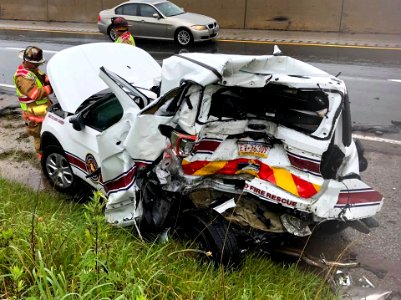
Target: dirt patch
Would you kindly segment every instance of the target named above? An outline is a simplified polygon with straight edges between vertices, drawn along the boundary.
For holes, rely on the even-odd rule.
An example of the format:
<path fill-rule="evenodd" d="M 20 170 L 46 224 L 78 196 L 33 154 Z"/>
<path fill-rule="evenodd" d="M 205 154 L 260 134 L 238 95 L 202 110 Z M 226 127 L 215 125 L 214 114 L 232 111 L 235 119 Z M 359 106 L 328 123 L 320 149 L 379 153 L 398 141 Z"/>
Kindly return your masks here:
<path fill-rule="evenodd" d="M 35 189 L 43 189 L 43 180 L 38 159 L 37 158 L 34 150 L 32 138 L 27 135 L 24 123 L 21 117 L 20 109 L 12 109 L 7 107 L 15 107 L 18 102 L 17 98 L 11 95 L 3 94 L 0 97 L 0 111 L 5 112 L 0 115 L 0 176 L 7 179 L 17 181 L 21 183 L 28 184 Z"/>

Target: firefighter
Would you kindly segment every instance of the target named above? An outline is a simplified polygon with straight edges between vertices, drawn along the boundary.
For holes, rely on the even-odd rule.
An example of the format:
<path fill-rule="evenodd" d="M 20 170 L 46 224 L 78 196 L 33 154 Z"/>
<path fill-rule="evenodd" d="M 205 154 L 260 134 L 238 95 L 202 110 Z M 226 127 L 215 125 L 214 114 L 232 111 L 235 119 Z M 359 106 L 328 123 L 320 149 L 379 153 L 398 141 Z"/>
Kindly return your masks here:
<path fill-rule="evenodd" d="M 48 96 L 53 92 L 47 75 L 39 69 L 39 66 L 45 62 L 42 49 L 34 46 L 29 46 L 18 54 L 23 61 L 14 75 L 14 84 L 16 88 L 16 92 L 22 111 L 22 117 L 25 122 L 26 128 L 28 135 L 32 136 L 34 140 L 34 147 L 39 159 L 41 157 L 40 146 L 40 134 L 42 123 L 48 108 L 52 103 Z"/>
<path fill-rule="evenodd" d="M 115 39 L 115 43 L 122 43 L 131 45 L 135 46 L 135 42 L 134 38 L 128 29 L 129 25 L 125 18 L 121 17 L 117 17 L 112 19 L 113 28 L 118 36 L 116 40 Z"/>

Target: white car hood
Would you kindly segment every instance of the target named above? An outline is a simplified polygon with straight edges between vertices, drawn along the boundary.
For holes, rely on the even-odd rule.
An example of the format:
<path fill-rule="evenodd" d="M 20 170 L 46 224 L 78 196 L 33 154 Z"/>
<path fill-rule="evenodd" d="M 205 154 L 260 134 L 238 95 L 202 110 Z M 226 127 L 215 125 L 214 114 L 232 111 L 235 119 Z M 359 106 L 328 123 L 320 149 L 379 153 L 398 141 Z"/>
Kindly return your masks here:
<path fill-rule="evenodd" d="M 304 77 L 302 81 L 305 82 L 305 77 L 323 77 L 325 82 L 331 75 L 311 65 L 290 57 L 268 55 L 264 56 L 238 55 L 195 53 L 187 53 L 173 56 L 164 60 L 162 68 L 162 81 L 161 92 L 162 94 L 180 85 L 183 80 L 195 82 L 203 86 L 216 83 L 228 86 L 259 87 L 265 86 L 270 80 L 279 81 L 284 80 L 288 85 L 292 82 L 296 83 L 302 77 Z M 312 82 L 316 86 L 316 79 Z"/>
<path fill-rule="evenodd" d="M 68 48 L 57 53 L 50 59 L 47 65 L 47 71 L 53 90 L 62 109 L 67 112 L 74 113 L 83 101 L 100 91 L 109 88 L 99 76 L 99 69 L 103 66 L 109 70 L 119 75 L 136 86 L 144 88 L 149 88 L 153 86 L 155 82 L 160 80 L 161 68 L 159 64 L 146 52 L 140 48 L 125 44 L 107 43 L 91 43 Z"/>

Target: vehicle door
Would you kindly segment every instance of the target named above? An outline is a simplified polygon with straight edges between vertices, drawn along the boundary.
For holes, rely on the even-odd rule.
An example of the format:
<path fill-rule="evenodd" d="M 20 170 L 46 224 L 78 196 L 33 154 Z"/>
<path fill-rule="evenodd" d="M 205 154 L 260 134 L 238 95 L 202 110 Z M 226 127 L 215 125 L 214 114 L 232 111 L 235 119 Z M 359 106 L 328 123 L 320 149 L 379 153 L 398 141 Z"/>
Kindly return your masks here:
<path fill-rule="evenodd" d="M 129 4 L 125 4 L 118 7 L 115 12 L 117 16 L 121 16 L 125 18 L 130 26 L 129 30 L 134 36 L 142 36 L 141 29 L 141 18 L 138 11 L 139 7 L 140 6 L 136 3 L 127 3 Z"/>
<path fill-rule="evenodd" d="M 150 145 L 146 143 L 146 148 L 145 152 L 138 156 L 132 156 L 130 149 L 141 146 L 136 145 L 142 143 L 141 139 L 133 141 L 130 137 L 133 131 L 141 131 L 145 136 L 150 131 L 157 135 L 157 122 L 148 122 L 146 126 L 139 128 L 136 125 L 136 120 L 141 109 L 142 109 L 150 103 L 150 99 L 145 95 L 145 91 L 135 87 L 114 73 L 101 67 L 100 76 L 116 96 L 122 108 L 122 115 L 119 121 L 102 132 L 97 137 L 97 141 L 99 152 L 99 164 L 101 169 L 102 183 L 108 199 L 106 207 L 106 217 L 109 222 L 117 225 L 124 226 L 132 225 L 136 217 L 141 214 L 141 207 L 137 200 L 137 187 L 136 180 L 139 170 L 145 168 L 153 162 L 160 154 L 165 144 L 163 139 L 161 143 L 156 137 Z"/>
<path fill-rule="evenodd" d="M 116 96 L 112 93 L 106 93 L 93 97 L 93 103 L 83 110 L 77 115 L 71 118 L 70 122 L 72 125 L 68 132 L 69 138 L 63 141 L 68 158 L 71 163 L 77 170 L 76 174 L 88 183 L 97 189 L 103 189 L 103 182 L 100 171 L 99 159 L 99 149 L 97 141 L 97 136 L 119 121 L 123 114 L 123 109 Z"/>
<path fill-rule="evenodd" d="M 165 20 L 154 7 L 148 4 L 139 4 L 139 8 L 140 24 L 136 26 L 140 26 L 140 32 L 141 36 L 145 37 L 158 38 L 166 38 L 167 29 L 167 25 Z"/>
<path fill-rule="evenodd" d="M 122 81 L 113 73 L 102 68 L 100 76 L 115 94 L 123 108 L 123 114 L 120 121 L 107 129 L 97 136 L 97 141 L 99 149 L 100 165 L 104 188 L 107 194 L 108 200 L 106 207 L 106 217 L 109 222 L 123 226 L 132 224 L 135 217 L 141 214 L 141 203 L 137 197 L 137 192 L 140 187 L 136 179 L 142 170 L 148 170 L 154 161 L 161 156 L 168 144 L 167 138 L 159 132 L 159 125 L 169 123 L 174 117 L 175 113 L 160 113 L 166 105 L 169 107 L 178 93 L 176 89 L 151 103 L 144 93 L 145 91 L 134 87 L 127 82 Z"/>

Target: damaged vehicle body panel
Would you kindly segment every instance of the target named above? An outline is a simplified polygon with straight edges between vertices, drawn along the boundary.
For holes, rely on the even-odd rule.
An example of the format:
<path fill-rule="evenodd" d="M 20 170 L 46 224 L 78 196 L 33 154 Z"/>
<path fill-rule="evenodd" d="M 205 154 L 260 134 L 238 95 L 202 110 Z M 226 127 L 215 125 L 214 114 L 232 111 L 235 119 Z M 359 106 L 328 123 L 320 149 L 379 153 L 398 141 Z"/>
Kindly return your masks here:
<path fill-rule="evenodd" d="M 312 227 L 321 222 L 331 220 L 345 222 L 373 217 L 380 209 L 383 203 L 381 195 L 360 180 L 362 154 L 352 138 L 348 95 L 343 81 L 308 64 L 286 56 L 255 56 L 190 53 L 170 57 L 162 62 L 160 96 L 156 99 L 124 77 L 116 64 L 111 68 L 100 66 L 97 73 L 108 88 L 108 93 L 114 96 L 123 109 L 120 119 L 103 130 L 91 134 L 93 150 L 84 149 L 79 153 L 74 153 L 74 142 L 62 146 L 73 173 L 105 192 L 108 199 L 105 212 L 108 222 L 121 226 L 143 224 L 143 228 L 159 232 L 175 225 L 177 220 L 187 220 L 189 215 L 197 220 L 194 224 L 205 224 L 204 215 L 217 215 L 216 219 L 232 223 L 231 251 L 237 248 L 235 240 L 259 241 L 264 234 L 289 233 L 296 236 L 309 236 Z M 54 109 L 47 115 L 42 134 L 42 141 L 46 143 L 46 136 L 50 134 L 57 118 Z M 93 130 L 86 125 L 83 130 L 71 129 L 71 139 L 78 140 L 85 129 Z M 92 162 L 97 166 L 88 168 L 87 157 L 90 153 L 93 157 Z M 215 241 L 214 251 L 227 251 Z M 223 227 L 216 225 L 211 230 L 219 231 Z M 97 170 L 96 178 L 89 176 Z M 208 211 L 196 215 L 194 211 Z M 41 160 L 45 170 L 47 164 Z"/>

